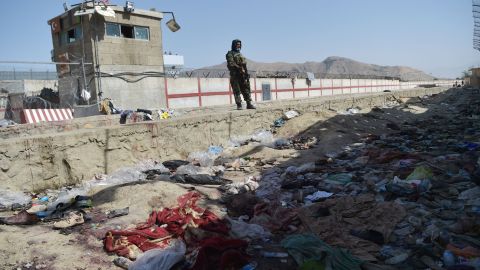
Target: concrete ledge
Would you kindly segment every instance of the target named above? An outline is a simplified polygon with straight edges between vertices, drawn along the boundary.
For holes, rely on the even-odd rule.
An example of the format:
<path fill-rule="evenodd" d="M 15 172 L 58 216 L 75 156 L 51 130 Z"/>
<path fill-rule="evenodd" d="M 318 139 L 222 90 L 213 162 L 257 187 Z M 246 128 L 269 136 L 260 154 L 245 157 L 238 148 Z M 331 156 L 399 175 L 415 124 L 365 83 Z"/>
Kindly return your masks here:
<path fill-rule="evenodd" d="M 230 106 L 223 106 L 192 110 L 180 117 L 156 122 L 144 122 L 121 126 L 117 125 L 71 130 L 60 133 L 44 134 L 5 139 L 0 142 L 0 182 L 3 187 L 9 187 L 14 190 L 34 191 L 74 184 L 91 179 L 97 173 L 110 173 L 124 166 L 130 166 L 139 161 L 147 159 L 165 160 L 169 159 L 184 158 L 192 151 L 204 150 L 210 145 L 225 145 L 231 137 L 250 134 L 257 130 L 269 128 L 275 119 L 281 116 L 284 111 L 294 109 L 301 113 L 319 111 L 331 109 L 340 111 L 356 106 L 366 108 L 384 105 L 393 96 L 406 98 L 434 94 L 448 90 L 444 88 L 431 88 L 429 89 L 417 89 L 387 93 L 333 96 L 322 98 L 281 101 L 263 104 L 256 110 L 233 111 Z"/>

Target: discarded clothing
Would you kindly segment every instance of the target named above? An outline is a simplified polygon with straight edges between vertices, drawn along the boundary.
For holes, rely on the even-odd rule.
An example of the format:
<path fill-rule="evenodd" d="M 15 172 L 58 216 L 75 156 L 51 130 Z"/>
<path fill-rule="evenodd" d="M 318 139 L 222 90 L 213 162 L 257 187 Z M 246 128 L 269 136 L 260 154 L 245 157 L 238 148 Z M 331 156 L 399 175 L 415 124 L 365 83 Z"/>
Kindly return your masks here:
<path fill-rule="evenodd" d="M 126 124 L 126 121 L 128 117 L 133 114 L 133 111 L 131 110 L 126 110 L 122 111 L 120 119 L 120 124 Z"/>
<path fill-rule="evenodd" d="M 275 126 L 273 127 L 283 127 L 281 126 L 285 125 L 286 121 L 282 118 L 279 118 L 275 120 L 273 125 Z"/>
<path fill-rule="evenodd" d="M 149 121 L 153 120 L 152 115 L 147 113 L 141 112 L 135 112 L 131 110 L 125 110 L 121 112 L 120 124 L 133 123 L 145 121 Z"/>
<path fill-rule="evenodd" d="M 270 203 L 260 203 L 254 206 L 254 217 L 250 221 L 250 223 L 260 225 L 268 229 L 273 232 L 280 231 L 287 231 L 289 230 L 288 226 L 293 224 L 297 217 L 296 209 L 282 207 L 279 203 L 274 202 Z"/>
<path fill-rule="evenodd" d="M 348 251 L 331 247 L 316 236 L 311 234 L 298 234 L 294 235 L 291 235 L 282 240 L 281 244 L 295 260 L 300 267 L 301 268 L 305 268 L 304 264 L 311 264 L 310 261 L 315 261 L 319 263 L 316 265 L 321 265 L 325 267 L 324 269 L 345 270 L 360 270 L 362 262 L 361 260 L 351 255 Z"/>
<path fill-rule="evenodd" d="M 176 174 L 170 178 L 174 181 L 178 183 L 184 183 L 200 185 L 220 185 L 224 184 L 227 180 L 224 179 L 217 176 L 214 176 L 206 174 L 183 175 Z"/>
<path fill-rule="evenodd" d="M 184 236 L 183 235 L 187 226 L 195 226 L 207 231 L 211 231 L 226 235 L 229 231 L 225 222 L 220 220 L 215 214 L 208 210 L 200 208 L 195 204 L 200 197 L 200 193 L 190 192 L 181 196 L 177 199 L 178 207 L 170 209 L 166 208 L 160 211 L 153 211 L 148 219 L 145 223 L 138 224 L 135 229 L 120 230 L 122 231 L 112 230 L 107 232 L 104 241 L 104 246 L 106 251 L 115 253 L 121 256 L 127 257 L 131 257 L 131 251 L 132 247 L 145 251 L 157 248 L 164 249 L 168 247 L 173 238 Z"/>
<path fill-rule="evenodd" d="M 188 165 L 189 163 L 188 161 L 180 160 L 170 160 L 162 163 L 165 167 L 167 167 L 170 171 L 174 171 L 179 167 L 184 165 Z"/>
<path fill-rule="evenodd" d="M 206 239 L 200 243 L 200 248 L 194 264 L 191 270 L 213 270 L 236 269 L 241 269 L 244 265 L 248 264 L 249 259 L 250 259 L 246 252 L 246 248 L 248 247 L 248 243 L 244 240 L 232 239 L 226 239 L 218 237 Z"/>

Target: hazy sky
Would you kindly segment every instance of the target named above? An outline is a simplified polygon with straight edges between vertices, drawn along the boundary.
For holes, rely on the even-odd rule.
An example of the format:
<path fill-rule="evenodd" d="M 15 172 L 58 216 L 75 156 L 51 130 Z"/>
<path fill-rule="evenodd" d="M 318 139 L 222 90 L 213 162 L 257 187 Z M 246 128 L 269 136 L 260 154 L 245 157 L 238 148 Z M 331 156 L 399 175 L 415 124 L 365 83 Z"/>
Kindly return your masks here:
<path fill-rule="evenodd" d="M 243 54 L 253 61 L 302 63 L 308 61 L 321 61 L 330 56 L 340 56 L 371 64 L 408 66 L 420 69 L 435 76 L 456 77 L 469 66 L 480 66 L 480 53 L 472 48 L 473 22 L 471 0 L 302 0 L 295 1 L 277 0 L 246 0 L 236 1 L 214 0 L 136 0 L 135 7 L 143 9 L 155 8 L 160 11 L 174 11 L 176 19 L 183 29 L 173 34 L 163 25 L 164 50 L 185 55 L 186 67 L 200 67 L 218 64 L 224 61 L 232 39 L 238 38 L 243 41 Z M 50 32 L 47 20 L 61 13 L 63 9 L 61 0 L 33 0 L 11 1 L 2 0 L 0 60 L 49 61 L 52 47 Z M 124 1 L 110 0 L 111 3 L 123 5 Z M 81 1 L 66 1 L 71 5 Z"/>

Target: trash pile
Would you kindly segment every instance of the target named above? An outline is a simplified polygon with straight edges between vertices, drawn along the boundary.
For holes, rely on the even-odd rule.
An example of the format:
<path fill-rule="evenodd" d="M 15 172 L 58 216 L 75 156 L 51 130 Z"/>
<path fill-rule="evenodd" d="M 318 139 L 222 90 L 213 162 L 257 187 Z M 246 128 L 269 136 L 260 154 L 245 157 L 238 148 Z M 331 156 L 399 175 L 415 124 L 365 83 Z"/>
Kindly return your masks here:
<path fill-rule="evenodd" d="M 120 124 L 127 124 L 145 121 L 155 121 L 159 120 L 168 119 L 176 115 L 175 111 L 172 109 L 149 110 L 145 109 L 138 109 L 135 111 L 129 110 L 125 110 L 121 111 Z"/>
<path fill-rule="evenodd" d="M 114 114 L 120 114 L 120 124 L 127 124 L 146 121 L 154 121 L 166 119 L 179 115 L 172 109 L 161 109 L 157 110 L 141 109 L 137 109 L 136 111 L 130 110 L 123 110 L 119 108 L 115 107 L 111 99 L 105 97 L 100 104 L 100 113 L 107 115 Z"/>
<path fill-rule="evenodd" d="M 472 101 L 470 105 L 455 109 L 450 107 L 450 115 L 437 115 L 431 118 L 402 123 L 389 135 L 364 134 L 361 142 L 352 144 L 337 152 L 318 158 L 316 162 L 304 164 L 298 167 L 292 166 L 285 169 L 275 168 L 265 171 L 256 192 L 257 196 L 270 201 L 281 201 L 280 207 L 285 207 L 296 213 L 303 231 L 313 234 L 332 246 L 349 250 L 356 258 L 369 263 L 362 265 L 363 269 L 390 269 L 389 265 L 399 269 L 480 269 L 480 150 L 480 122 L 478 122 L 480 101 Z M 329 265 L 328 261 L 314 267 L 301 258 L 300 268 L 313 267 L 307 269 L 323 269 Z M 310 255 L 318 248 L 312 247 L 306 254 Z M 345 268 L 338 265 L 338 269 L 358 269 L 353 266 Z M 384 113 L 375 109 L 372 113 Z"/>

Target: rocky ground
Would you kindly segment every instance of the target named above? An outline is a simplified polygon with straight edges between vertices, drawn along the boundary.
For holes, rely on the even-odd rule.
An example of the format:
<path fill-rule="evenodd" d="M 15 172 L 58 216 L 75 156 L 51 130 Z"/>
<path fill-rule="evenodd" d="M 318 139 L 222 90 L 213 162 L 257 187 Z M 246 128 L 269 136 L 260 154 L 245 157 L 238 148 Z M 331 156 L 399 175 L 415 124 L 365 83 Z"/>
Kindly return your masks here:
<path fill-rule="evenodd" d="M 103 241 L 107 231 L 133 229 L 135 225 L 146 221 L 152 211 L 178 206 L 177 197 L 194 191 L 202 195 L 198 205 L 203 209 L 208 209 L 226 222 L 230 232 L 220 237 L 246 240 L 249 246 L 235 249 L 236 258 L 245 255 L 251 264 L 244 269 L 376 269 L 473 269 L 480 267 L 480 203 L 479 172 L 480 140 L 480 91 L 472 89 L 459 89 L 432 96 L 393 101 L 385 108 L 353 108 L 345 112 L 328 111 L 304 114 L 285 121 L 277 121 L 270 131 L 260 132 L 249 138 L 241 138 L 221 148 L 211 147 L 207 155 L 193 154 L 183 166 L 179 163 L 161 165 L 151 161 L 119 172 L 110 176 L 98 176 L 88 188 L 89 204 L 85 205 L 72 204 L 69 208 L 49 214 L 49 218 L 32 221 L 33 225 L 0 225 L 0 269 L 119 269 L 112 261 L 118 257 L 114 252 L 106 253 Z M 206 268 L 195 266 L 195 257 L 203 240 L 213 236 L 199 231 L 191 223 L 178 238 L 187 243 L 187 260 L 191 265 L 180 262 L 174 268 L 217 269 L 213 258 Z M 69 212 L 82 210 L 86 222 L 70 228 L 54 229 L 53 224 Z M 33 195 L 38 198 L 49 197 L 50 204 L 61 194 L 77 194 L 78 188 L 60 193 L 54 191 Z M 108 217 L 108 211 L 129 207 L 128 216 Z M 19 210 L 0 213 L 3 218 L 16 214 Z M 242 269 L 243 266 L 231 265 L 231 269 Z"/>

